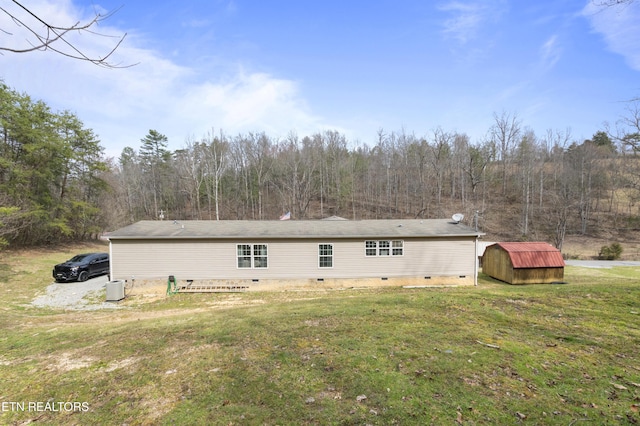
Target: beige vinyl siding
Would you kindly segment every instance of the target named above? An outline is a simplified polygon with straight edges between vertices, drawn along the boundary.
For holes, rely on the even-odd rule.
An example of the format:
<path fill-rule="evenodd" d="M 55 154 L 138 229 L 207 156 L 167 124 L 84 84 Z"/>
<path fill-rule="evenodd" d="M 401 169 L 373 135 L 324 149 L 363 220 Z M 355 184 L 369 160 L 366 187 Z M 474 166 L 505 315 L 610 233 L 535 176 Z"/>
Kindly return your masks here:
<path fill-rule="evenodd" d="M 266 240 L 254 239 L 222 240 L 177 240 L 127 240 L 120 239 L 111 241 L 112 279 L 159 279 L 173 275 L 179 279 L 267 279 L 395 277 L 406 276 L 473 276 L 475 272 L 475 237 L 459 237 L 455 238 L 434 238 L 404 239 L 404 254 L 400 256 L 365 256 L 365 239 L 314 239 Z M 237 268 L 237 244 L 268 244 L 268 268 Z M 333 244 L 333 268 L 320 268 L 318 264 L 319 257 L 318 244 Z"/>

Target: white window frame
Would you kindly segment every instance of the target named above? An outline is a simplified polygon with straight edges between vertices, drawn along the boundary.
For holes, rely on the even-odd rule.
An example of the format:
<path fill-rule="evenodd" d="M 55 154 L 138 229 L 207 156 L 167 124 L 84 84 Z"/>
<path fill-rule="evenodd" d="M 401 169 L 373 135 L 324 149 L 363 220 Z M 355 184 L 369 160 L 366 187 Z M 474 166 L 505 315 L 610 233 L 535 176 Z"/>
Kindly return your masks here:
<path fill-rule="evenodd" d="M 404 256 L 404 240 L 392 240 L 391 243 L 391 256 Z"/>
<path fill-rule="evenodd" d="M 318 243 L 318 268 L 323 269 L 330 269 L 334 267 L 334 243 Z M 330 253 L 328 254 L 323 252 L 323 246 L 326 246 L 330 248 Z M 330 266 L 323 265 L 323 259 L 326 261 L 328 258 L 330 261 Z"/>
<path fill-rule="evenodd" d="M 268 259 L 268 244 L 262 243 L 238 243 L 236 246 L 236 269 L 268 269 L 269 260 Z M 249 261 L 249 266 L 241 266 L 241 259 L 245 261 Z M 256 264 L 260 259 L 264 259 L 264 266 Z M 264 253 L 256 250 L 264 247 Z M 239 252 L 241 247 L 243 247 L 243 253 Z M 249 248 L 249 254 L 245 249 Z"/>
<path fill-rule="evenodd" d="M 375 240 L 366 240 L 365 243 L 365 256 L 368 257 L 373 257 L 377 256 L 377 248 L 378 242 Z"/>
<path fill-rule="evenodd" d="M 378 256 L 382 257 L 386 257 L 391 256 L 391 241 L 389 240 L 379 240 L 378 243 Z"/>
<path fill-rule="evenodd" d="M 404 240 L 365 240 L 365 257 L 393 257 L 404 256 Z"/>

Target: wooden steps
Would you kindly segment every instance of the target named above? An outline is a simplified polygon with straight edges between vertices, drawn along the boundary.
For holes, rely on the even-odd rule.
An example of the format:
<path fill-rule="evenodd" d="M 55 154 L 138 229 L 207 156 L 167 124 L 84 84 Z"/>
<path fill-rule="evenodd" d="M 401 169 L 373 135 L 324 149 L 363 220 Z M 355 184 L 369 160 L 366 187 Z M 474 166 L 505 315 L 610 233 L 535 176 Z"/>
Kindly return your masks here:
<path fill-rule="evenodd" d="M 223 284 L 218 280 L 180 280 L 176 286 L 178 293 L 213 293 L 222 292 L 226 293 L 233 292 L 243 292 L 248 290 L 250 286 L 234 284 Z"/>

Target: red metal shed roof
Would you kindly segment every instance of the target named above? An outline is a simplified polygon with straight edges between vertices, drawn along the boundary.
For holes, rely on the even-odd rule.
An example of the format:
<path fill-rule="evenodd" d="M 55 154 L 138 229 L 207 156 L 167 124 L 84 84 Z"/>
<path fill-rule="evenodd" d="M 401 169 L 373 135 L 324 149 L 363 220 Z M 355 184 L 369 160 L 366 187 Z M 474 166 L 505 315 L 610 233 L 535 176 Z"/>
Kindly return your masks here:
<path fill-rule="evenodd" d="M 565 263 L 561 253 L 559 250 L 547 243 L 541 242 L 501 242 L 496 244 L 508 253 L 514 268 L 534 268 L 557 267 L 564 267 Z"/>

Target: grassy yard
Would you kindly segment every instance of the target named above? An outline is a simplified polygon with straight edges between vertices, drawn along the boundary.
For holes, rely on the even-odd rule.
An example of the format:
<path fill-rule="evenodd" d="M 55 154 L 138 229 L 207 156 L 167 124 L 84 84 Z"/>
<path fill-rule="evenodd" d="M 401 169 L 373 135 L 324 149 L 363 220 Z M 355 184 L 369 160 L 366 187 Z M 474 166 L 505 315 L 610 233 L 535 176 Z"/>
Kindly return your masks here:
<path fill-rule="evenodd" d="M 68 311 L 34 308 L 28 304 L 50 284 L 50 267 L 73 252 L 40 251 L 0 253 L 0 423 L 5 424 L 171 424 L 274 425 L 303 424 L 370 425 L 449 424 L 639 424 L 640 416 L 640 268 L 594 269 L 567 267 L 565 285 L 509 286 L 481 276 L 479 287 L 460 288 L 347 290 L 340 291 L 221 294 L 179 294 L 152 301 L 131 300 L 118 310 Z"/>

